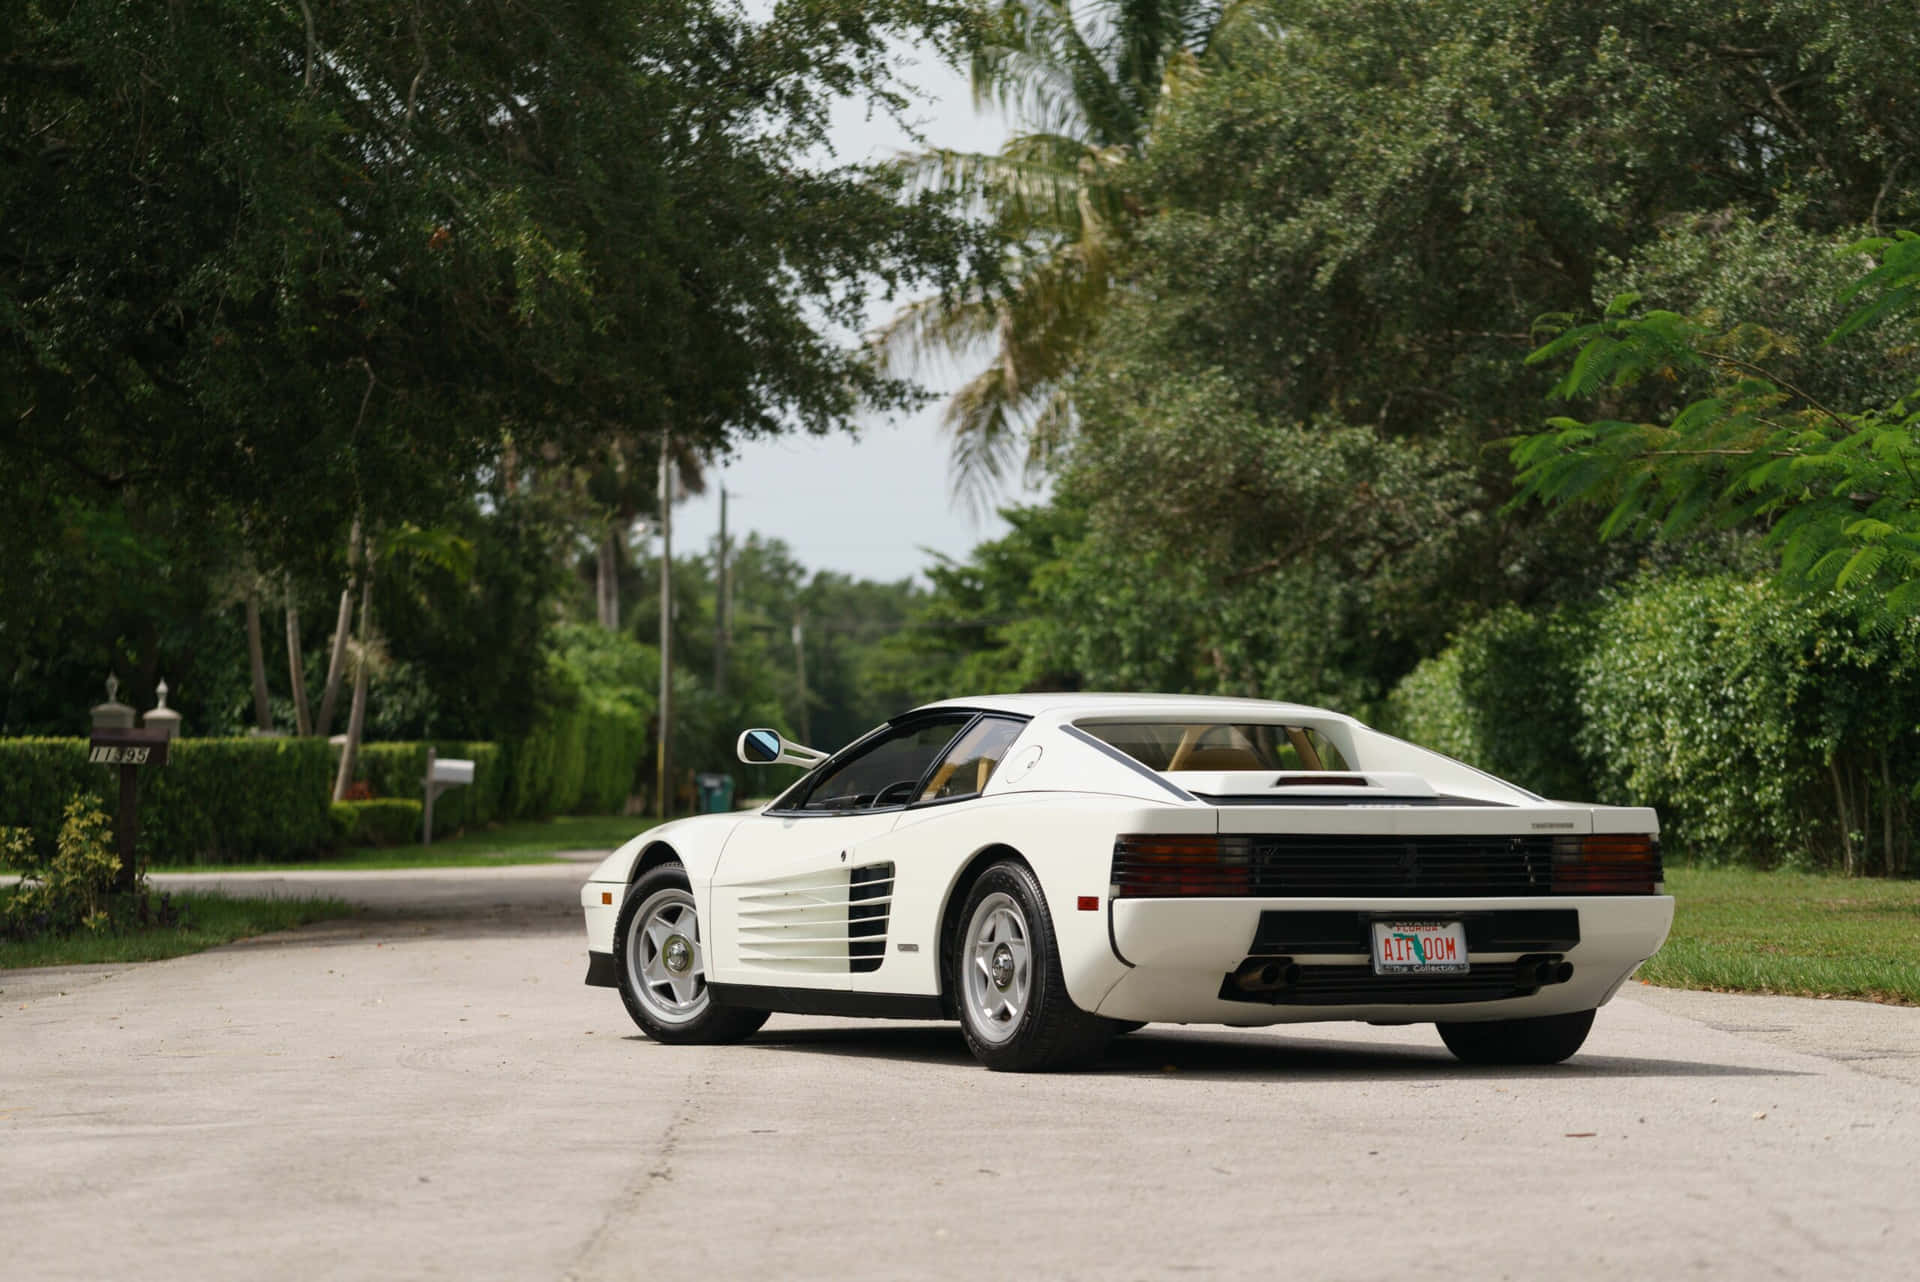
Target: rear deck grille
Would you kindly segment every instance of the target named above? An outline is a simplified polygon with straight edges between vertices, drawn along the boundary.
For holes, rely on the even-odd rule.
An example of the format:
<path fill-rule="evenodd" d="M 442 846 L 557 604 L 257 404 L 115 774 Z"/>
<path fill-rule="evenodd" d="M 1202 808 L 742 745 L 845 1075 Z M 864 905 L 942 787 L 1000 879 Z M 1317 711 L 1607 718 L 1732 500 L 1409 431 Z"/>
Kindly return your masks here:
<path fill-rule="evenodd" d="M 1552 884 L 1552 838 L 1523 836 L 1431 836 L 1404 838 L 1288 834 L 1251 837 L 1250 888 L 1254 895 L 1299 897 L 1470 896 L 1532 895 L 1550 893 Z"/>
<path fill-rule="evenodd" d="M 1549 836 L 1434 836 L 1392 837 L 1351 835 L 1264 834 L 1190 838 L 1123 836 L 1115 844 L 1111 878 L 1123 897 L 1223 896 L 1356 898 L 1446 896 L 1521 896 L 1553 893 L 1554 839 Z"/>

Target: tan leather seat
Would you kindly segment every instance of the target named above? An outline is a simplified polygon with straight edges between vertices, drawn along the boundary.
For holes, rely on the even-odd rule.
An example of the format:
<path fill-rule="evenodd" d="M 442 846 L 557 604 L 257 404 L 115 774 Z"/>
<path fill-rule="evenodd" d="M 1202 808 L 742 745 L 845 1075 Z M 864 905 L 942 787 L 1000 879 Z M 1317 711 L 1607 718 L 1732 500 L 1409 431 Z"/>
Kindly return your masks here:
<path fill-rule="evenodd" d="M 1237 747 L 1199 747 L 1188 752 L 1179 768 L 1185 771 L 1257 771 L 1264 768 L 1258 756 L 1252 749 Z"/>

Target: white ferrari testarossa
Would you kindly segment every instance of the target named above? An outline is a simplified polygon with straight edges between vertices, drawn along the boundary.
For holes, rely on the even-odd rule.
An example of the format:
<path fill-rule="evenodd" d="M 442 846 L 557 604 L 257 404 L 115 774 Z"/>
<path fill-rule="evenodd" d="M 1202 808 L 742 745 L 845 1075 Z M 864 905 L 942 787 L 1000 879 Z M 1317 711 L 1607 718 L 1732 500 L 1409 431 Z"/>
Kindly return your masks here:
<path fill-rule="evenodd" d="M 635 1022 L 662 1043 L 745 1039 L 773 1012 L 959 1020 L 971 1051 L 990 1068 L 1024 1070 L 1088 1064 L 1114 1034 L 1148 1021 L 1253 1025 L 1322 1020 L 1433 1022 L 1456 1057 L 1476 1063 L 1557 1063 L 1579 1050 L 1597 1009 L 1662 943 L 1671 924 L 1653 810 L 1555 802 L 1324 709 L 1264 701 L 1184 696 L 1040 694 L 957 699 L 902 714 L 829 757 L 758 728 L 739 737 L 743 761 L 807 766 L 805 775 L 759 811 L 687 817 L 636 836 L 597 867 L 583 889 L 591 984 L 618 988 Z"/>

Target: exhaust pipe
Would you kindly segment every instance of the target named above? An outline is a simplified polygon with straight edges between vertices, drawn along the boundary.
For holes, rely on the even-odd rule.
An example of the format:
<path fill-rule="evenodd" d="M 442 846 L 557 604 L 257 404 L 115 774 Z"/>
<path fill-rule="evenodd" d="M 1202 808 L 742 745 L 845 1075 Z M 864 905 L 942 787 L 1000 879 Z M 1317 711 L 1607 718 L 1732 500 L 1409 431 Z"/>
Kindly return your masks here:
<path fill-rule="evenodd" d="M 1251 958 L 1242 963 L 1232 975 L 1233 984 L 1245 993 L 1270 992 L 1293 986 L 1299 980 L 1299 967 L 1288 958 L 1269 959 Z"/>
<path fill-rule="evenodd" d="M 1536 962 L 1531 968 L 1530 972 L 1534 985 L 1538 987 L 1566 983 L 1573 977 L 1574 969 L 1571 963 L 1555 958 L 1548 958 Z M 1523 969 L 1522 974 L 1529 973 Z"/>

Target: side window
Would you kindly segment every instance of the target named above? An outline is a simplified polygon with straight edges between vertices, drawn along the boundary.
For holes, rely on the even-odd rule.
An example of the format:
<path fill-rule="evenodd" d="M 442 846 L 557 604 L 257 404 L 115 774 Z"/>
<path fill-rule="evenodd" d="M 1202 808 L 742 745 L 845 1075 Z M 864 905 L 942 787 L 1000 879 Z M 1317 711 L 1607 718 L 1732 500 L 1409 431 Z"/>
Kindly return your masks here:
<path fill-rule="evenodd" d="M 999 717 L 983 717 L 956 741 L 919 796 L 919 802 L 975 795 L 984 790 L 988 780 L 1008 749 L 1024 728 L 1024 722 Z"/>
<path fill-rule="evenodd" d="M 961 716 L 896 728 L 867 745 L 858 754 L 829 768 L 814 784 L 796 808 L 806 811 L 848 811 L 906 805 L 922 777 L 970 717 Z"/>

